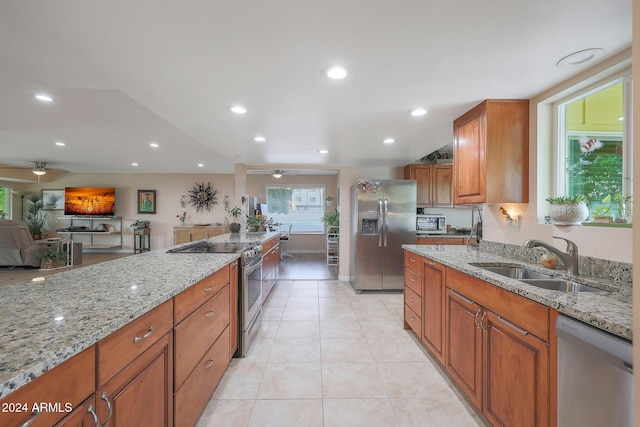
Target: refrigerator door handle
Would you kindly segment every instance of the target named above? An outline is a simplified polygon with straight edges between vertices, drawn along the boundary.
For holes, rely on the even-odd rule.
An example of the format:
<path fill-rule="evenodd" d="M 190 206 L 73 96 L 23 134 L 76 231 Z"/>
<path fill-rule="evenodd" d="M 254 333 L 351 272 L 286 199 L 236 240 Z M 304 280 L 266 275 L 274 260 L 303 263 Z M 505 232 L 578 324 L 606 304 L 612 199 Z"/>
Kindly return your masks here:
<path fill-rule="evenodd" d="M 382 247 L 382 243 L 383 223 L 383 205 L 382 200 L 379 200 L 379 220 L 378 218 L 379 225 L 378 229 L 379 243 L 378 241 L 379 247 Z"/>
<path fill-rule="evenodd" d="M 383 246 L 387 247 L 387 241 L 388 221 L 388 199 L 384 199 L 384 225 L 383 223 L 384 230 L 384 242 Z"/>

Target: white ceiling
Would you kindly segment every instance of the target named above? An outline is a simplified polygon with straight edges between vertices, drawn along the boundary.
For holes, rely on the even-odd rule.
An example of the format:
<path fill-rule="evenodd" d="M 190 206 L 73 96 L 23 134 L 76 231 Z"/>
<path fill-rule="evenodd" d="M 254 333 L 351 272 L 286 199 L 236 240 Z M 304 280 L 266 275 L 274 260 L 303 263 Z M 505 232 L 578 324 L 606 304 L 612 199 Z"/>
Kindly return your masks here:
<path fill-rule="evenodd" d="M 314 0 L 191 0 L 169 1 L 147 0 L 38 0 L 20 1 L 0 0 L 0 164 L 29 168 L 31 160 L 48 161 L 48 167 L 74 172 L 232 173 L 235 162 L 283 169 L 293 165 L 318 169 L 342 166 L 403 166 L 452 141 L 452 120 L 485 98 L 529 98 L 593 64 L 569 68 L 556 68 L 556 61 L 574 51 L 596 47 L 606 50 L 600 61 L 630 46 L 632 30 L 631 0 L 547 0 L 525 1 L 495 0 Z M 347 67 L 350 75 L 343 81 L 330 81 L 322 75 L 324 67 L 338 63 Z M 46 105 L 35 101 L 32 94 L 41 91 L 51 94 L 56 101 Z M 228 112 L 229 104 L 243 104 L 249 112 L 241 117 Z M 412 118 L 407 111 L 419 105 L 429 110 L 425 117 Z M 252 140 L 258 133 L 268 140 L 259 144 Z M 385 137 L 394 137 L 396 144 L 382 144 Z M 317 153 L 322 147 L 331 150 L 326 156 Z M 54 141 L 65 141 L 66 147 L 55 147 Z M 155 150 L 148 146 L 153 140 L 161 146 Z"/>

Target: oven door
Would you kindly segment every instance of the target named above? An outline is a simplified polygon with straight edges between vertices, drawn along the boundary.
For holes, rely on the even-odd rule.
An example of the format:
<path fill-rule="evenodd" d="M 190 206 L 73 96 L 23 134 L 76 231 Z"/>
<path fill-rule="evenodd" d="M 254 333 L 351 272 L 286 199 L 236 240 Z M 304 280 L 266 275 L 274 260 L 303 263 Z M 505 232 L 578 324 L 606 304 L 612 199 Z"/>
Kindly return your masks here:
<path fill-rule="evenodd" d="M 252 322 L 260 310 L 262 302 L 262 258 L 259 262 L 244 269 L 243 281 L 242 286 L 243 286 L 242 315 L 242 323 L 241 325 L 242 331 L 247 331 Z"/>

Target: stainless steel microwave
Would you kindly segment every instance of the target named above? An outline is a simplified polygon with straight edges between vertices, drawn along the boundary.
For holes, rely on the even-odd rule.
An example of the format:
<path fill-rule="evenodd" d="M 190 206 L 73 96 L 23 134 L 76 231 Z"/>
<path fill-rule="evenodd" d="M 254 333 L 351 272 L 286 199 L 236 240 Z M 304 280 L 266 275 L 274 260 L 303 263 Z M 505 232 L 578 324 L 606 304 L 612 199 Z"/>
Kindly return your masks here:
<path fill-rule="evenodd" d="M 447 229 L 446 222 L 446 216 L 437 214 L 418 214 L 416 217 L 416 232 L 419 234 L 445 234 Z"/>

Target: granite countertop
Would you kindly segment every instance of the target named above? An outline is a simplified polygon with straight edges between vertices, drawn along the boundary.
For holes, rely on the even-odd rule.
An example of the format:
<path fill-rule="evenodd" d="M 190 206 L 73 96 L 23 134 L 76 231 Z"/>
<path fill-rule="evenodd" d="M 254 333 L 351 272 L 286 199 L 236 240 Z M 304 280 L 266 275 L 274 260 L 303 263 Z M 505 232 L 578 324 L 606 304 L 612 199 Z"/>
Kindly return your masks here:
<path fill-rule="evenodd" d="M 0 399 L 8 394 L 161 304 L 202 279 L 212 274 L 239 257 L 237 253 L 200 254 L 196 253 L 183 254 L 167 253 L 165 248 L 71 270 L 47 276 L 45 281 L 37 283 L 27 282 L 0 286 Z M 256 233 L 224 234 L 206 240 L 218 242 L 264 242 L 280 233 L 275 232 Z"/>
<path fill-rule="evenodd" d="M 566 275 L 562 271 L 545 269 L 539 265 L 481 251 L 474 247 L 456 246 L 402 245 L 404 249 L 435 261 L 534 301 L 556 309 L 561 313 L 629 340 L 632 340 L 632 289 L 620 286 L 614 282 L 580 275 L 576 276 Z M 537 271 L 567 279 L 607 291 L 602 293 L 584 292 L 565 292 L 548 290 L 527 284 L 483 269 L 481 265 L 518 265 Z"/>
<path fill-rule="evenodd" d="M 417 238 L 442 238 L 446 239 L 453 238 L 465 238 L 469 237 L 469 234 L 465 234 L 457 232 L 449 232 L 451 233 L 437 234 L 428 234 L 418 233 L 416 234 Z M 470 237 L 475 239 L 475 236 Z"/>

